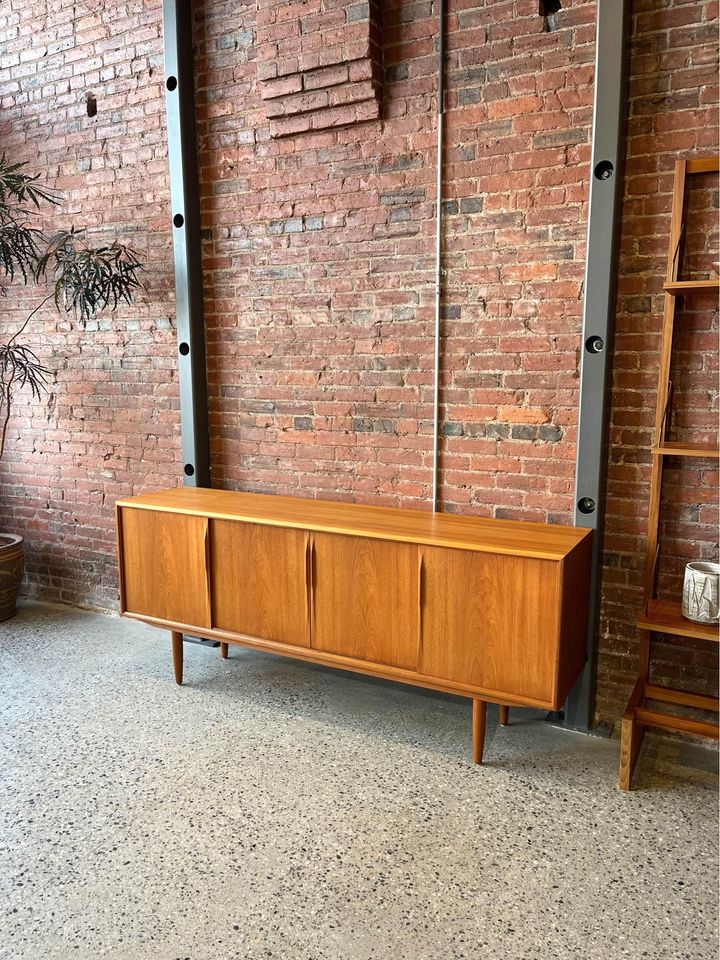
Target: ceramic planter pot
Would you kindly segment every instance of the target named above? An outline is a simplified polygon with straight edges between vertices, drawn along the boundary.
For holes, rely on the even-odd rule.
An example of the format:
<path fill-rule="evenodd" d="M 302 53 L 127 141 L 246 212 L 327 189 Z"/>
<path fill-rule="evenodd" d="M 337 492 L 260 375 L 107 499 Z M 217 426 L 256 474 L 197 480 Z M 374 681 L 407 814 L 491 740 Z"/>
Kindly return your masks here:
<path fill-rule="evenodd" d="M 0 621 L 7 619 L 16 613 L 16 602 L 24 570 L 23 538 L 10 534 L 0 534 Z"/>
<path fill-rule="evenodd" d="M 682 605 L 682 612 L 683 616 L 695 622 L 709 624 L 718 623 L 720 612 L 720 563 L 697 561 L 686 564 Z"/>

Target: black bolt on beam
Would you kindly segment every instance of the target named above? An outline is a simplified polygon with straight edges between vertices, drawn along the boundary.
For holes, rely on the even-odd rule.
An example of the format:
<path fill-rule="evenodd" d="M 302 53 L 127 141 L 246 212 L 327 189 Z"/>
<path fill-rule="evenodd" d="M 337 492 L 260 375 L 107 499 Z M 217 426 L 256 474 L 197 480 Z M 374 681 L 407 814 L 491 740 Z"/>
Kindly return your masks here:
<path fill-rule="evenodd" d="M 627 24 L 627 0 L 598 0 L 597 13 L 594 110 L 583 316 L 578 435 L 576 457 L 574 524 L 594 530 L 593 542 L 586 666 L 565 703 L 564 726 L 589 732 L 594 722 L 597 657 L 608 424 L 614 324 L 619 204 L 622 193 L 622 170 L 626 109 Z"/>
<path fill-rule="evenodd" d="M 181 433 L 184 479 L 186 485 L 210 487 L 210 456 L 209 445 L 200 217 L 192 33 L 192 3 L 187 0 L 163 0 L 163 22 L 168 148 L 176 303 L 176 320 L 180 397 Z"/>

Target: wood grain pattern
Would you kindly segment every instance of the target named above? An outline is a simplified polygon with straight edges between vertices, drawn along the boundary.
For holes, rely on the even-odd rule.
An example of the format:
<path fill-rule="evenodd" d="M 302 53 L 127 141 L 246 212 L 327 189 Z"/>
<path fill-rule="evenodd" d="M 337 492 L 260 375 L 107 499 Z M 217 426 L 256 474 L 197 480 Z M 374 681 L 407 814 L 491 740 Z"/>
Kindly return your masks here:
<path fill-rule="evenodd" d="M 695 158 L 686 161 L 686 171 L 688 175 L 720 171 L 720 157 L 714 155 L 713 157 Z"/>
<path fill-rule="evenodd" d="M 552 708 L 552 703 L 546 699 L 534 698 L 508 691 L 503 691 L 474 686 L 466 682 L 428 676 L 413 670 L 378 664 L 307 647 L 295 647 L 275 642 L 212 628 L 205 628 L 128 613 L 124 615 L 164 629 L 176 629 L 192 633 L 197 636 L 221 642 L 227 642 L 304 661 L 321 663 L 327 666 L 469 698 L 478 697 L 497 704 L 506 703 L 512 706 L 528 706 L 547 710 Z"/>
<path fill-rule="evenodd" d="M 256 524 L 212 519 L 210 531 L 211 544 L 213 625 L 223 629 L 293 645 L 310 646 L 309 630 L 306 564 L 306 533 L 297 529 L 283 529 Z"/>
<path fill-rule="evenodd" d="M 154 505 L 145 497 L 141 507 L 118 506 L 119 546 L 128 603 L 125 615 L 173 630 L 173 657 L 177 682 L 182 680 L 182 632 L 218 640 L 225 658 L 231 642 L 300 659 L 473 698 L 474 757 L 482 761 L 487 701 L 502 704 L 501 719 L 506 722 L 508 705 L 558 708 L 561 606 L 573 604 L 564 641 L 570 646 L 565 667 L 568 677 L 581 663 L 585 637 L 581 625 L 591 533 L 558 527 L 543 541 L 533 534 L 548 527 L 454 517 L 448 527 L 426 514 L 240 494 L 224 494 L 228 516 L 212 513 L 217 492 L 191 489 L 170 492 L 171 507 Z M 322 523 L 356 532 L 335 533 L 318 527 Z M 253 510 L 262 514 L 257 521 L 240 518 Z M 157 587 L 172 579 L 172 590 Z"/>
<path fill-rule="evenodd" d="M 720 451 L 716 443 L 699 441 L 695 442 L 687 442 L 669 441 L 665 440 L 662 447 L 653 447 L 651 453 L 663 456 L 694 457 L 720 459 Z"/>
<path fill-rule="evenodd" d="M 207 567 L 207 520 L 201 517 L 153 512 L 123 507 L 122 512 L 122 592 L 127 611 L 204 627 L 210 627 L 209 573 Z"/>
<path fill-rule="evenodd" d="M 720 712 L 720 702 L 717 697 L 712 697 L 695 693 L 646 684 L 644 691 L 644 697 L 648 700 L 654 700 L 666 703 L 670 703 L 713 712 Z"/>
<path fill-rule="evenodd" d="M 632 778 L 639 753 L 644 737 L 645 727 L 636 720 L 636 711 L 638 707 L 644 700 L 644 677 L 638 677 L 635 684 L 622 720 L 621 733 L 619 788 L 624 791 L 630 790 Z"/>
<path fill-rule="evenodd" d="M 685 293 L 720 290 L 720 280 L 716 279 L 702 279 L 700 280 L 679 280 L 667 282 L 663 284 L 664 291 L 673 295 L 680 295 Z"/>
<path fill-rule="evenodd" d="M 707 640 L 716 643 L 720 641 L 720 634 L 718 624 L 703 624 L 692 621 L 682 616 L 681 600 L 657 599 L 649 599 L 645 611 L 638 618 L 637 623 L 640 628 L 644 630 Z"/>
<path fill-rule="evenodd" d="M 473 760 L 476 765 L 482 764 L 483 758 L 486 727 L 486 717 L 487 705 L 485 701 L 477 699 L 473 699 L 473 719 L 472 723 L 473 729 Z"/>
<path fill-rule="evenodd" d="M 676 307 L 676 298 L 666 291 L 664 299 L 663 317 L 655 424 L 655 448 L 665 447 L 667 429 L 670 418 L 670 380 Z M 660 507 L 664 463 L 662 456 L 653 456 L 648 511 L 648 534 L 644 581 L 644 594 L 647 599 L 654 595 Z M 683 231 L 683 215 L 687 162 L 683 159 L 677 159 L 675 166 L 673 196 L 665 284 L 673 284 L 678 281 L 678 277 Z M 649 643 L 649 637 L 640 639 L 644 649 Z M 641 654 L 641 660 L 647 659 L 648 652 L 645 648 Z"/>
<path fill-rule="evenodd" d="M 650 673 L 652 632 L 657 632 L 718 641 L 717 626 L 693 623 L 682 617 L 680 600 L 656 599 L 656 576 L 659 554 L 663 471 L 665 456 L 718 456 L 717 444 L 672 442 L 666 438 L 672 412 L 672 386 L 671 382 L 673 341 L 678 296 L 695 291 L 719 289 L 720 280 L 680 280 L 678 275 L 682 252 L 682 241 L 687 232 L 683 220 L 686 175 L 720 170 L 720 157 L 686 159 L 676 160 L 667 262 L 655 425 L 648 513 L 648 530 L 643 587 L 646 607 L 638 620 L 640 631 L 639 673 L 622 721 L 619 787 L 624 790 L 630 789 L 633 772 L 646 726 L 653 726 L 672 731 L 717 737 L 718 724 L 709 724 L 648 709 L 644 705 L 649 690 L 662 691 L 661 702 L 697 706 L 708 699 L 694 694 L 653 687 L 647 683 Z"/>
<path fill-rule="evenodd" d="M 475 686 L 508 691 L 523 696 L 556 702 L 556 675 L 558 651 L 558 565 L 542 561 L 440 549 L 424 549 L 425 580 L 421 672 L 428 675 L 463 681 Z"/>
<path fill-rule="evenodd" d="M 417 665 L 418 623 L 419 598 L 417 594 L 418 568 L 417 549 L 414 545 L 316 533 L 313 540 L 313 648 L 385 665 L 414 669 Z"/>
<path fill-rule="evenodd" d="M 182 633 L 175 631 L 171 631 L 171 642 L 173 662 L 175 682 L 180 686 L 183 681 L 183 637 Z"/>
<path fill-rule="evenodd" d="M 553 709 L 560 709 L 586 662 L 587 638 L 589 606 L 589 593 L 587 587 L 590 575 L 592 552 L 592 542 L 584 539 L 560 565 L 559 569 L 561 586 L 559 604 L 560 647 L 557 659 L 557 670 L 555 690 L 555 705 Z"/>
<path fill-rule="evenodd" d="M 527 522 L 438 514 L 416 510 L 390 508 L 199 488 L 183 487 L 117 501 L 120 506 L 131 506 L 137 509 L 160 510 L 220 519 L 237 520 L 312 531 L 345 534 L 383 540 L 450 547 L 458 549 L 560 560 L 582 539 L 590 536 L 590 531 L 581 528 Z"/>
<path fill-rule="evenodd" d="M 639 706 L 635 712 L 636 722 L 643 724 L 670 731 L 687 733 L 695 736 L 713 739 L 720 739 L 720 730 L 717 722 L 713 723 L 696 720 L 691 718 L 653 711 Z"/>

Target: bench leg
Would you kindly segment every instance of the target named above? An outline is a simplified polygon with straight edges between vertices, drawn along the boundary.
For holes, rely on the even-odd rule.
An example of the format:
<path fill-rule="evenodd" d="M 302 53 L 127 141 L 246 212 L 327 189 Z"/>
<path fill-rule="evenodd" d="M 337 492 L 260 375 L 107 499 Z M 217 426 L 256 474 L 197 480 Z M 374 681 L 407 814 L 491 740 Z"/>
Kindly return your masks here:
<path fill-rule="evenodd" d="M 509 706 L 505 705 L 500 705 L 500 725 L 507 726 L 509 721 Z"/>
<path fill-rule="evenodd" d="M 221 642 L 220 647 L 221 659 L 228 659 L 229 644 Z"/>
<path fill-rule="evenodd" d="M 486 709 L 487 705 L 485 701 L 477 699 L 473 699 L 473 760 L 475 764 L 482 764 L 485 734 L 486 720 Z"/>
<path fill-rule="evenodd" d="M 176 684 L 181 685 L 183 680 L 183 634 L 172 630 L 171 634 L 173 663 Z"/>

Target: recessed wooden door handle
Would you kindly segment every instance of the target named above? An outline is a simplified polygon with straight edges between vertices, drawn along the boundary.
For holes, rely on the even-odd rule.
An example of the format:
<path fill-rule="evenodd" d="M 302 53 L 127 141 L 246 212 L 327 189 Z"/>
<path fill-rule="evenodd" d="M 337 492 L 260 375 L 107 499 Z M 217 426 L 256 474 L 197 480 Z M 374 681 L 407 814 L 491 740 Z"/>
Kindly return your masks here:
<path fill-rule="evenodd" d="M 212 627 L 212 608 L 211 585 L 211 568 L 210 545 L 210 521 L 206 520 L 204 535 L 204 554 L 205 566 L 206 588 L 207 605 L 208 615 L 208 622 Z"/>
<path fill-rule="evenodd" d="M 312 648 L 313 639 L 315 614 L 314 610 L 315 604 L 315 547 L 313 535 L 309 535 L 306 544 L 306 559 L 307 581 L 306 597 L 308 606 L 308 624 L 309 644 Z"/>
<path fill-rule="evenodd" d="M 310 556 L 311 552 L 311 542 L 310 535 L 306 533 L 305 540 L 305 612 L 308 635 L 308 641 L 311 645 L 311 629 L 310 606 L 311 582 L 311 573 L 310 568 L 311 560 Z"/>
<path fill-rule="evenodd" d="M 423 621 L 424 599 L 424 557 L 422 552 L 419 557 L 418 568 L 418 669 L 420 666 L 420 661 L 422 653 L 423 637 Z"/>

